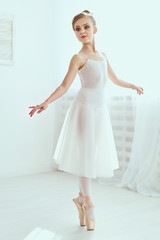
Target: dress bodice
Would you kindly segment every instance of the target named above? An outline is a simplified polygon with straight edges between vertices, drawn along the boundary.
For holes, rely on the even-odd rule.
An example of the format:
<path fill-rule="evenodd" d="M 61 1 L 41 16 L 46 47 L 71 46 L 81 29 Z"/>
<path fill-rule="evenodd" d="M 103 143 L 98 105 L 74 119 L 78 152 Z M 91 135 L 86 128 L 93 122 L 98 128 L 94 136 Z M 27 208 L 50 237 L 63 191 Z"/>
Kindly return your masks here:
<path fill-rule="evenodd" d="M 79 78 L 80 76 L 81 86 L 82 88 L 101 89 L 101 90 L 105 87 L 108 77 L 107 61 L 102 53 L 100 54 L 102 55 L 104 60 L 96 60 L 90 59 L 85 55 L 79 52 L 81 54 L 85 57 L 87 58 L 87 60 L 83 67 L 79 70 L 78 69 Z"/>

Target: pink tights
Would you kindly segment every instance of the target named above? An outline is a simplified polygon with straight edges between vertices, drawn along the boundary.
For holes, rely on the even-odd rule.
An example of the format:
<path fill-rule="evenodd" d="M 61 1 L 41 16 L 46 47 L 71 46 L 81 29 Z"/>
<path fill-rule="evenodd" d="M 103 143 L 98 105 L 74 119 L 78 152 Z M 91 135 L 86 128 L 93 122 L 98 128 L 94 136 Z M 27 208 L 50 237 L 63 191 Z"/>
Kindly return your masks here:
<path fill-rule="evenodd" d="M 84 194 L 82 195 L 87 195 L 91 196 L 91 179 L 87 177 L 79 176 L 79 187 L 80 191 Z"/>
<path fill-rule="evenodd" d="M 91 179 L 87 177 L 81 176 L 79 176 L 79 187 L 80 191 L 84 194 L 82 195 L 89 196 L 91 197 Z M 95 217 L 94 212 L 94 208 L 92 207 L 87 210 L 87 214 L 88 214 L 90 218 L 94 218 Z M 81 202 L 82 200 L 79 196 L 79 201 Z M 87 205 L 85 202 L 85 206 Z"/>

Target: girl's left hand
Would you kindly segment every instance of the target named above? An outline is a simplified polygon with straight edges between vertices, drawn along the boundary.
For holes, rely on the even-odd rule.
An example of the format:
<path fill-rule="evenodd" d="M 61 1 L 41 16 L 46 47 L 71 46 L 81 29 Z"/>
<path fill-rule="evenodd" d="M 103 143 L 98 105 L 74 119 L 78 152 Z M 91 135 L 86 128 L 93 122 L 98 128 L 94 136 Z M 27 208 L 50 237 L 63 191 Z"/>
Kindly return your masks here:
<path fill-rule="evenodd" d="M 48 103 L 46 102 L 44 102 L 39 105 L 29 107 L 29 108 L 33 108 L 31 112 L 30 110 L 29 116 L 30 115 L 31 118 L 35 112 L 39 109 L 41 109 L 36 113 L 40 113 L 46 109 L 47 109 L 48 105 Z"/>
<path fill-rule="evenodd" d="M 144 94 L 143 89 L 141 86 L 134 86 L 134 88 L 137 92 L 137 94 L 142 95 L 140 94 Z"/>

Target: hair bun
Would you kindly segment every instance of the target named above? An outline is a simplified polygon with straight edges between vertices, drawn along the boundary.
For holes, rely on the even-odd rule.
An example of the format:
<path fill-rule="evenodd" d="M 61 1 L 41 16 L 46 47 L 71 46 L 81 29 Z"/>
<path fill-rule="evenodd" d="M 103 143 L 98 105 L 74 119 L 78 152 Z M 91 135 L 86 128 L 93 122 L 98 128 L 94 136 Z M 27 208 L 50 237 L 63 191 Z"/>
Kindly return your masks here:
<path fill-rule="evenodd" d="M 83 11 L 81 12 L 83 13 L 92 14 L 94 13 L 89 12 L 91 11 L 85 10 Z"/>

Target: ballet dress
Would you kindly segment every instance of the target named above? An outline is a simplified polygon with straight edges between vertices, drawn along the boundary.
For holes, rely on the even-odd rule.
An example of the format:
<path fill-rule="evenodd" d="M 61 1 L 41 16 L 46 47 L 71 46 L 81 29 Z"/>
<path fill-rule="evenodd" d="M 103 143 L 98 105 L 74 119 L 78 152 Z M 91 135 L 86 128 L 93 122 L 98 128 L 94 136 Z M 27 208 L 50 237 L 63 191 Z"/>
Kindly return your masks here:
<path fill-rule="evenodd" d="M 81 82 L 81 87 L 72 101 L 66 113 L 60 133 L 53 156 L 53 160 L 57 165 L 57 169 L 79 176 L 84 176 L 90 178 L 95 178 L 99 177 L 106 178 L 114 176 L 114 170 L 119 168 L 119 164 L 113 133 L 110 116 L 105 97 L 105 87 L 108 80 L 108 68 L 106 59 L 102 53 L 100 53 L 104 60 L 96 60 L 90 59 L 81 52 L 78 53 L 82 55 L 87 59 L 83 67 L 77 71 Z"/>

